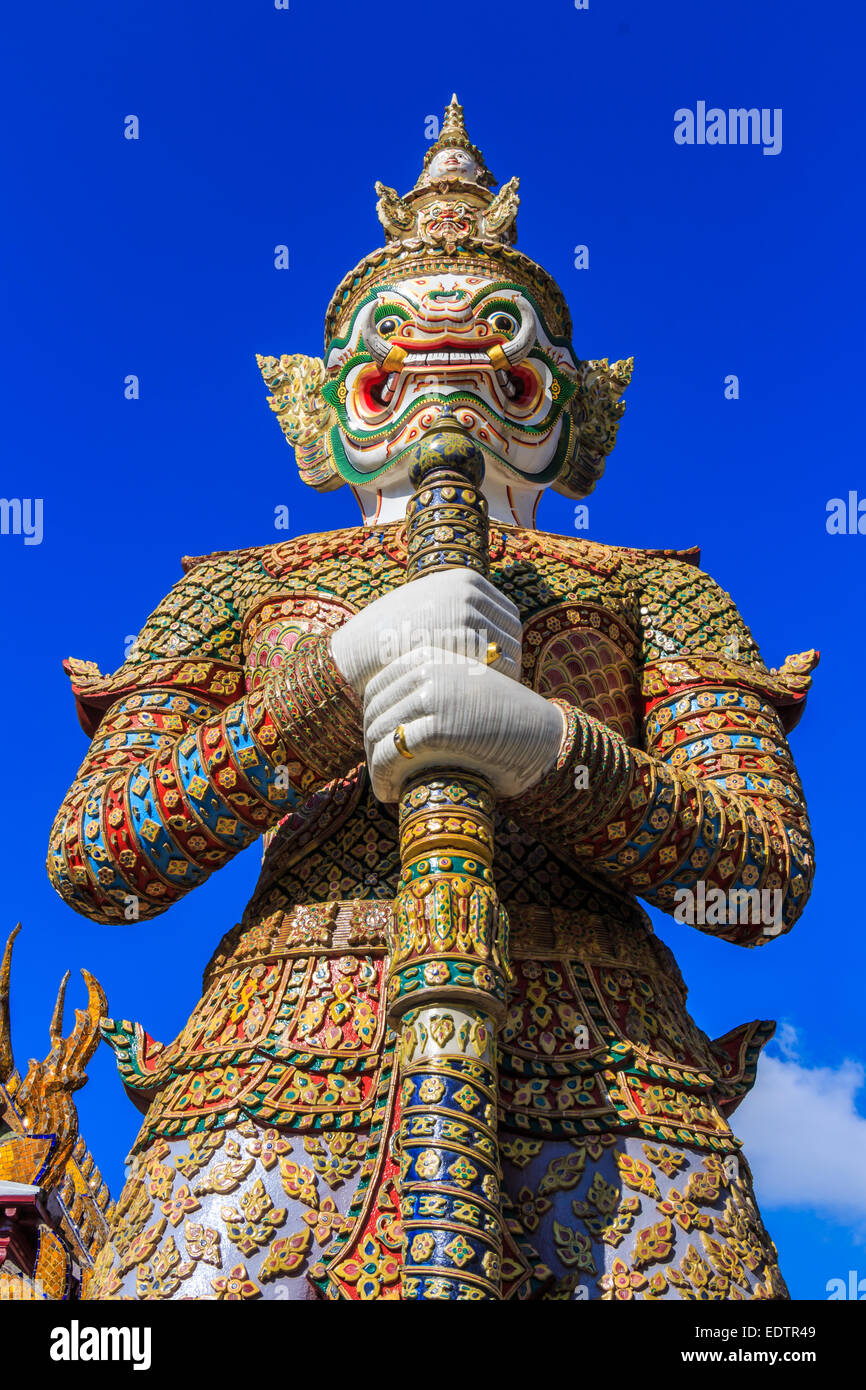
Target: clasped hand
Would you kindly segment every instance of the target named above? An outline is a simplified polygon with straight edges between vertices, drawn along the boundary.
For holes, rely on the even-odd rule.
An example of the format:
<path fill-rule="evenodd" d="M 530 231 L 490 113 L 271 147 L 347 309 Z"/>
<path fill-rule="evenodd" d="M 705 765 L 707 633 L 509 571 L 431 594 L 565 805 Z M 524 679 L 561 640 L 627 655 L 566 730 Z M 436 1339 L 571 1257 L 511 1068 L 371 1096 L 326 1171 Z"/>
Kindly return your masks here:
<path fill-rule="evenodd" d="M 381 801 L 396 802 L 407 779 L 432 768 L 474 770 L 487 776 L 499 797 L 510 798 L 534 784 L 555 763 L 565 724 L 559 708 L 520 683 L 521 624 L 517 608 L 489 582 L 469 569 L 455 569 L 418 579 L 378 599 L 348 621 L 331 639 L 332 656 L 344 677 L 364 699 L 364 731 L 367 760 L 375 794 Z"/>

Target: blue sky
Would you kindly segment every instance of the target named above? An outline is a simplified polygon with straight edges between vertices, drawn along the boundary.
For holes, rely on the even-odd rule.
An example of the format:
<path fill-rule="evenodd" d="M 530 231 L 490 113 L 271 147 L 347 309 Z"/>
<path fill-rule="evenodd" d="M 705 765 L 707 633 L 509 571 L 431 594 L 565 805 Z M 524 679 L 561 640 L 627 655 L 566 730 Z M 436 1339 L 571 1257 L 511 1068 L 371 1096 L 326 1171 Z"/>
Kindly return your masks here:
<path fill-rule="evenodd" d="M 86 747 L 59 662 L 70 654 L 116 669 L 128 638 L 180 575 L 180 556 L 274 541 L 274 508 L 288 505 L 293 535 L 355 522 L 348 492 L 319 496 L 304 488 L 265 401 L 254 353 L 321 352 L 324 308 L 340 277 L 379 241 L 373 181 L 410 188 L 421 166 L 425 123 L 458 90 L 470 131 L 499 180 L 521 176 L 520 246 L 557 276 L 571 304 L 580 356 L 636 357 L 619 444 L 589 508 L 592 539 L 645 547 L 703 545 L 703 565 L 735 598 L 771 666 L 810 646 L 823 651 L 807 713 L 792 738 L 817 836 L 818 875 L 811 905 L 793 934 L 756 954 L 710 940 L 655 915 L 690 984 L 692 1014 L 713 1035 L 754 1016 L 785 1024 L 737 1128 L 749 1141 L 762 1204 L 795 1297 L 823 1297 L 828 1279 L 866 1272 L 866 1139 L 861 863 L 863 624 L 866 536 L 827 534 L 827 501 L 866 489 L 857 385 L 862 378 L 862 10 L 852 3 L 614 3 L 469 6 L 463 1 L 371 13 L 351 3 L 294 0 L 285 12 L 264 1 L 69 6 L 51 1 L 7 15 L 1 120 L 4 128 L 2 495 L 43 500 L 43 543 L 0 535 L 0 574 L 6 599 L 0 646 L 0 697 L 5 734 L 0 885 L 0 928 L 22 919 L 12 991 L 16 1059 L 45 1054 L 55 986 L 65 967 L 88 966 L 105 985 L 111 1010 L 167 1041 L 184 1025 L 213 945 L 239 915 L 257 874 L 255 848 L 156 923 L 107 929 L 78 918 L 53 895 L 42 868 L 50 823 Z M 79 1101 L 84 1132 L 116 1195 L 137 1119 L 102 1048 Z M 782 109 L 782 149 L 675 144 L 674 111 L 696 105 Z M 538 514 L 543 529 L 571 532 L 573 505 L 551 493 Z M 123 139 L 124 117 L 139 116 L 140 140 Z M 289 246 L 290 270 L 274 269 L 274 246 Z M 128 374 L 140 377 L 140 400 L 123 399 Z M 589 246 L 589 270 L 574 269 L 574 246 Z M 739 400 L 725 399 L 725 377 L 739 377 Z"/>

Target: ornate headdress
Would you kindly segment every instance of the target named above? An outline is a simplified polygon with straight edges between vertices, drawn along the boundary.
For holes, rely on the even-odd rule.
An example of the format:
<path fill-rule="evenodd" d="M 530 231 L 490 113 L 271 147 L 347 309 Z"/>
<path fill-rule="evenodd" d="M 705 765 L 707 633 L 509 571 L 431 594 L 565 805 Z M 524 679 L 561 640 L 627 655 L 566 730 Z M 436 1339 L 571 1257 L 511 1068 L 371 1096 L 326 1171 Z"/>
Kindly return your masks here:
<path fill-rule="evenodd" d="M 463 111 L 455 92 L 445 112 L 439 135 L 425 155 L 422 174 L 422 178 L 426 177 L 430 165 L 438 153 L 445 151 L 460 150 L 469 155 L 478 167 L 475 182 L 494 189 L 497 181 L 487 167 L 481 150 L 469 140 L 465 126 Z"/>
<path fill-rule="evenodd" d="M 571 320 L 565 299 L 553 278 L 528 256 L 515 250 L 519 179 L 513 177 L 494 195 L 495 181 L 480 150 L 468 140 L 461 106 L 454 95 L 447 109 L 437 141 L 426 152 L 422 172 L 413 189 L 402 198 L 394 189 L 376 182 L 377 214 L 387 238 L 385 246 L 370 253 L 340 282 L 327 311 L 325 331 L 326 347 L 373 283 L 403 280 L 436 273 L 481 274 L 522 282 L 535 294 L 552 329 L 563 338 L 571 337 Z M 464 158 L 447 159 L 450 152 Z"/>
<path fill-rule="evenodd" d="M 495 181 L 480 150 L 467 137 L 462 108 L 455 95 L 447 108 L 438 137 L 425 154 L 422 172 L 413 189 L 403 196 L 377 182 L 377 214 L 386 234 L 385 245 L 364 257 L 340 282 L 328 307 L 325 326 L 326 351 L 373 289 L 420 277 L 445 274 L 481 276 L 523 284 L 538 305 L 551 332 L 560 339 L 571 340 L 572 326 L 567 303 L 556 281 L 540 265 L 515 248 L 519 180 L 513 177 L 495 194 Z M 272 397 L 269 402 L 296 454 L 303 480 L 323 491 L 342 483 L 326 441 L 334 422 L 332 409 L 320 392 L 328 377 L 323 360 L 295 355 L 257 358 Z M 625 407 L 619 400 L 630 379 L 633 359 L 610 364 L 604 360 L 578 362 L 576 390 L 567 407 L 573 423 L 573 442 L 552 487 L 576 499 L 590 493 L 604 470 Z"/>

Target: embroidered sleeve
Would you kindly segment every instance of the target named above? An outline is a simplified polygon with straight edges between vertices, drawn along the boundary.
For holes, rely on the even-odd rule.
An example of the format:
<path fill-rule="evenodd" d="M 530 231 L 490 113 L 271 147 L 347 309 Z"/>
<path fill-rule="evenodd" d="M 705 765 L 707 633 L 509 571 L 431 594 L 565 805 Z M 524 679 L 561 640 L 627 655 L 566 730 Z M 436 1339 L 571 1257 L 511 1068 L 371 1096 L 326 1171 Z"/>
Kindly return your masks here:
<path fill-rule="evenodd" d="M 792 927 L 807 901 L 814 872 L 813 848 L 804 797 L 784 732 L 799 716 L 816 653 L 789 658 L 780 672 L 767 672 L 731 601 L 703 575 L 699 593 L 714 595 L 703 606 L 688 602 L 659 616 L 643 611 L 656 624 L 647 637 L 643 675 L 643 748 L 632 747 L 599 720 L 565 703 L 567 730 L 556 767 L 512 808 L 515 817 L 542 829 L 588 867 L 683 921 L 738 944 L 759 945 Z M 707 638 L 708 617 L 715 631 Z"/>
<path fill-rule="evenodd" d="M 191 618 L 189 601 L 181 617 L 172 612 L 174 591 L 145 627 L 132 657 L 114 677 L 105 678 L 85 663 L 68 663 L 83 723 L 97 726 L 91 747 L 57 816 L 50 838 L 48 871 L 55 888 L 73 908 L 96 921 L 111 922 L 157 916 L 273 825 L 313 790 L 351 769 L 364 757 L 360 702 L 332 662 L 326 637 L 306 639 L 254 694 L 245 695 L 237 635 L 240 625 L 230 604 L 191 595 L 200 608 Z"/>

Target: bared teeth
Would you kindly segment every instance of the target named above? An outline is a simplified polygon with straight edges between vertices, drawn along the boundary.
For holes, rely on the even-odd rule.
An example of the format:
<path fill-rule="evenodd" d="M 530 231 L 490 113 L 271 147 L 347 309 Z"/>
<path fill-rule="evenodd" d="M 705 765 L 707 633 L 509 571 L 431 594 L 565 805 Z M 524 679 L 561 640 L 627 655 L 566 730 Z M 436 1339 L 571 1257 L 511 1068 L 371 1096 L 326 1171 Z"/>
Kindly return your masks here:
<path fill-rule="evenodd" d="M 426 353 L 414 350 L 409 353 L 401 366 L 401 370 L 418 370 L 426 366 L 440 368 L 449 366 L 462 367 L 470 366 L 490 370 L 491 364 L 489 357 L 485 354 L 466 352 L 454 352 L 438 351 Z"/>
<path fill-rule="evenodd" d="M 516 398 L 520 393 L 520 388 L 518 383 L 510 372 L 503 370 L 497 370 L 496 376 L 507 397 L 512 400 Z"/>
<path fill-rule="evenodd" d="M 380 402 L 384 405 L 389 404 L 393 397 L 395 392 L 398 376 L 398 372 L 393 372 L 387 378 L 379 390 L 378 394 Z"/>

